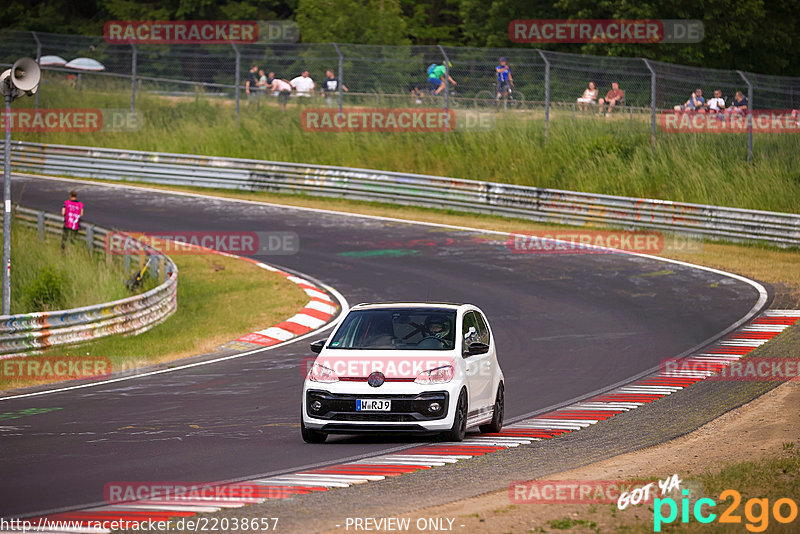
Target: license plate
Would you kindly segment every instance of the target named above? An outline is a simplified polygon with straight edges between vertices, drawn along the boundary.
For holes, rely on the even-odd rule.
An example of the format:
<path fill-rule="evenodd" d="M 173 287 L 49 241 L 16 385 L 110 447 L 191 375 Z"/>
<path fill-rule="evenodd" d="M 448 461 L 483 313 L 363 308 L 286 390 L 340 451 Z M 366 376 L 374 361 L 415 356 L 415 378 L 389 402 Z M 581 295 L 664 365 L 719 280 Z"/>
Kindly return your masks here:
<path fill-rule="evenodd" d="M 387 399 L 358 399 L 356 402 L 356 411 L 391 411 L 391 401 Z"/>

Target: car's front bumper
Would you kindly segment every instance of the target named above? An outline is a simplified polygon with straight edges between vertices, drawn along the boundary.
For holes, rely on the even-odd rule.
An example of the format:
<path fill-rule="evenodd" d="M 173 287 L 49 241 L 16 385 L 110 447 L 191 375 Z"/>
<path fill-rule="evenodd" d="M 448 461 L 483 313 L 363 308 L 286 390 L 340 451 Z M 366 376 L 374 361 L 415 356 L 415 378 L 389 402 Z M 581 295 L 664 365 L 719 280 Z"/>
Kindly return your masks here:
<path fill-rule="evenodd" d="M 417 432 L 430 433 L 449 430 L 453 424 L 454 399 L 458 399 L 459 385 L 450 383 L 433 386 L 422 386 L 412 383 L 386 384 L 380 388 L 373 388 L 364 383 L 347 382 L 330 384 L 307 382 L 303 396 L 303 421 L 307 428 L 333 433 Z M 391 399 L 391 411 L 356 411 L 356 399 Z M 438 410 L 431 410 L 432 403 L 440 405 Z M 316 410 L 311 406 L 318 401 L 321 406 Z"/>

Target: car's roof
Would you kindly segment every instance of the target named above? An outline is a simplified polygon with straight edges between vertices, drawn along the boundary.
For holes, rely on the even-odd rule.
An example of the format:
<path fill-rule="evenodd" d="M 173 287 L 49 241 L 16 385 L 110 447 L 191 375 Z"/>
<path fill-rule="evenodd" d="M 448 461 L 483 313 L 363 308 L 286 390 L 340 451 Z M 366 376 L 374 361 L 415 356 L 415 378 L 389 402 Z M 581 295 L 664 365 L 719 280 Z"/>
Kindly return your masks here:
<path fill-rule="evenodd" d="M 360 303 L 352 307 L 351 309 L 381 308 L 440 308 L 453 309 L 455 310 L 468 305 L 449 302 L 375 302 L 373 303 Z"/>

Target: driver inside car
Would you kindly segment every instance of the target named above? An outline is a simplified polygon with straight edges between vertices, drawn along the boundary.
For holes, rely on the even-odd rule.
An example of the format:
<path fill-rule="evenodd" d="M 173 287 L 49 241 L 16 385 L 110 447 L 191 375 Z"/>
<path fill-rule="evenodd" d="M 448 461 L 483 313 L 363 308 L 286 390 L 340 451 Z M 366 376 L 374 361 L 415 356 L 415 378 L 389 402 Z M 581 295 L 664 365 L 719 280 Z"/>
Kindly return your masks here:
<path fill-rule="evenodd" d="M 451 328 L 449 320 L 437 315 L 427 317 L 424 324 L 425 332 L 425 338 L 434 338 L 440 340 L 442 344 L 446 347 L 450 345 L 448 338 Z"/>

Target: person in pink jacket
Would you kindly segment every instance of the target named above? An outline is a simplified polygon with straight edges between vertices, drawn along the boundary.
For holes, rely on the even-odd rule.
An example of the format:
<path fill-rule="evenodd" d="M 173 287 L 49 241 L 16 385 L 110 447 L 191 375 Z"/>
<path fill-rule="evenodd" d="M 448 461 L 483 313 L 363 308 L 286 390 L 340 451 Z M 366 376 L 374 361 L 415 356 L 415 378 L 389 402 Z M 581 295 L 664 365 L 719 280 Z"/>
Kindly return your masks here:
<path fill-rule="evenodd" d="M 80 220 L 84 213 L 84 207 L 83 203 L 77 200 L 77 191 L 70 191 L 69 199 L 65 201 L 61 211 L 64 218 L 64 225 L 62 233 L 61 248 L 63 252 L 67 239 L 73 240 L 78 234 L 80 224 Z"/>

